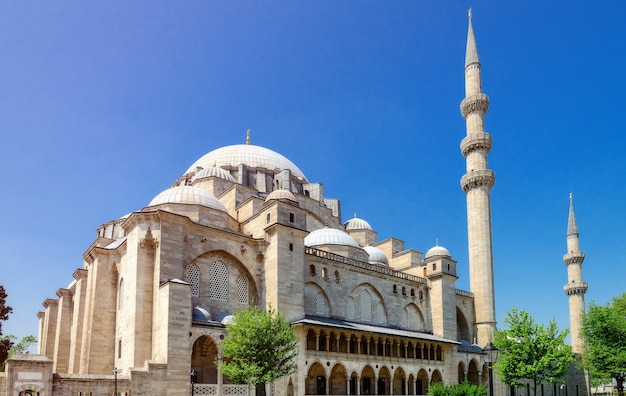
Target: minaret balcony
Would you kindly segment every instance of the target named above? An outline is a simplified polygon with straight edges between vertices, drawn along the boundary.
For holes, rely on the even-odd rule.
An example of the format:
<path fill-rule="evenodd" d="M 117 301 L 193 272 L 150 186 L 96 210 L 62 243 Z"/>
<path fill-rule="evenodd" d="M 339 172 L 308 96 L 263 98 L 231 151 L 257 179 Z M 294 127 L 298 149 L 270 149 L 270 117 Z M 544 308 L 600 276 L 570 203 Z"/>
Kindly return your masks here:
<path fill-rule="evenodd" d="M 464 99 L 460 104 L 460 108 L 463 118 L 467 118 L 469 114 L 477 111 L 483 113 L 481 114 L 486 114 L 489 106 L 489 100 L 488 96 L 482 93 L 477 94 L 469 96 Z"/>
<path fill-rule="evenodd" d="M 563 256 L 563 260 L 566 265 L 573 264 L 580 264 L 584 262 L 585 256 L 583 252 L 570 252 L 572 253 L 568 253 Z"/>
<path fill-rule="evenodd" d="M 490 188 L 494 185 L 495 181 L 495 173 L 491 170 L 485 169 L 483 170 L 473 170 L 463 175 L 460 181 L 461 186 L 463 191 L 467 193 L 470 189 L 481 186 L 486 186 Z"/>
<path fill-rule="evenodd" d="M 463 156 L 466 157 L 471 152 L 478 150 L 484 150 L 488 153 L 492 146 L 492 139 L 491 135 L 485 132 L 480 132 L 478 133 L 473 133 L 465 137 L 461 142 L 460 148 Z"/>
<path fill-rule="evenodd" d="M 572 295 L 585 294 L 588 288 L 588 283 L 586 282 L 574 282 L 564 285 L 564 290 L 567 296 Z"/>

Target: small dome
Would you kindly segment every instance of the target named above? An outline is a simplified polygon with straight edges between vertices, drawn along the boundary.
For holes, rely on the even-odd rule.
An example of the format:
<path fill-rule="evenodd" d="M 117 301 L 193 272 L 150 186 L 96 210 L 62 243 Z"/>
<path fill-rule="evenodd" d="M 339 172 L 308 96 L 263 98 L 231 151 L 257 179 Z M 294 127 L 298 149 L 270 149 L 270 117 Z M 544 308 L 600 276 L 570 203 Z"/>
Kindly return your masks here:
<path fill-rule="evenodd" d="M 234 323 L 234 319 L 233 315 L 226 315 L 221 321 L 222 324 L 226 325 Z"/>
<path fill-rule="evenodd" d="M 384 252 L 380 249 L 376 247 L 368 245 L 363 248 L 368 253 L 369 257 L 369 262 L 372 264 L 378 264 L 388 266 L 389 264 L 388 259 Z"/>
<path fill-rule="evenodd" d="M 160 193 L 152 200 L 148 206 L 151 206 L 170 203 L 176 203 L 200 205 L 222 211 L 227 212 L 225 206 L 214 196 L 208 192 L 202 189 L 190 186 L 177 186 L 168 189 Z"/>
<path fill-rule="evenodd" d="M 451 254 L 445 247 L 437 245 L 428 250 L 425 255 L 424 258 L 425 259 L 436 256 L 446 256 L 450 258 L 451 258 Z"/>
<path fill-rule="evenodd" d="M 344 223 L 346 230 L 372 230 L 372 228 L 370 224 L 366 221 L 362 219 L 356 217 L 356 213 L 354 217 L 355 218 L 353 218 L 349 220 Z"/>
<path fill-rule="evenodd" d="M 228 171 L 218 167 L 214 164 L 215 165 L 202 169 L 196 173 L 191 180 L 192 183 L 198 180 L 211 177 L 217 177 L 234 183 L 236 181 L 233 177 Z"/>
<path fill-rule="evenodd" d="M 343 231 L 333 228 L 325 227 L 325 228 L 313 231 L 304 239 L 305 246 L 310 247 L 320 245 L 341 245 L 359 247 L 358 243 L 349 235 Z"/>
<path fill-rule="evenodd" d="M 265 202 L 267 202 L 271 200 L 275 200 L 286 199 L 291 201 L 298 202 L 297 201 L 293 193 L 285 189 L 278 189 L 280 190 L 275 190 L 273 191 L 266 197 Z"/>
<path fill-rule="evenodd" d="M 192 321 L 196 321 L 207 322 L 212 320 L 210 313 L 206 310 L 202 308 L 197 306 L 198 307 L 194 307 L 192 315 Z"/>

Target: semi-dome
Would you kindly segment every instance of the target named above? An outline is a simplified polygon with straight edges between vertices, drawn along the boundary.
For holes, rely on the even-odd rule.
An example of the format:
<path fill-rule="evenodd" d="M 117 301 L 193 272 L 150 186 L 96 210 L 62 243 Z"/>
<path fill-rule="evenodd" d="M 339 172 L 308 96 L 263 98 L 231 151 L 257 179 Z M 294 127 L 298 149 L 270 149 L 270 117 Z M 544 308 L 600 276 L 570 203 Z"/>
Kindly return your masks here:
<path fill-rule="evenodd" d="M 194 321 L 196 321 L 207 322 L 212 320 L 211 315 L 208 311 L 203 308 L 197 306 L 193 308 L 192 319 Z"/>
<path fill-rule="evenodd" d="M 274 171 L 290 170 L 292 175 L 303 181 L 307 181 L 306 177 L 294 163 L 282 155 L 266 148 L 259 146 L 248 144 L 241 144 L 222 147 L 207 153 L 190 166 L 186 173 L 193 172 L 197 167 L 208 168 L 212 166 L 221 167 L 227 166 L 236 167 L 242 163 L 249 167 L 269 170 Z"/>
<path fill-rule="evenodd" d="M 219 167 L 215 165 L 202 169 L 196 173 L 191 180 L 192 183 L 198 180 L 211 177 L 217 177 L 234 183 L 236 181 L 233 177 L 228 171 L 223 169 Z"/>
<path fill-rule="evenodd" d="M 389 264 L 388 259 L 384 252 L 380 249 L 376 247 L 369 245 L 364 247 L 364 250 L 368 253 L 369 257 L 369 262 L 373 264 L 377 264 L 384 265 L 388 266 Z"/>
<path fill-rule="evenodd" d="M 425 255 L 424 258 L 425 259 L 432 257 L 439 256 L 446 256 L 450 258 L 451 258 L 451 255 L 449 251 L 444 247 L 437 244 L 437 245 L 428 250 Z"/>
<path fill-rule="evenodd" d="M 288 190 L 284 189 L 278 189 L 280 190 L 275 190 L 273 191 L 266 197 L 265 202 L 272 200 L 285 199 L 293 201 L 297 201 L 293 193 Z"/>
<path fill-rule="evenodd" d="M 345 232 L 340 230 L 328 227 L 320 229 L 311 232 L 304 240 L 305 246 L 310 247 L 320 245 L 339 245 L 359 247 L 359 244 L 349 235 Z"/>
<path fill-rule="evenodd" d="M 148 206 L 151 206 L 170 203 L 178 203 L 199 205 L 226 212 L 228 211 L 223 204 L 214 196 L 208 192 L 202 189 L 190 186 L 177 186 L 168 189 L 160 193 L 152 200 Z"/>
<path fill-rule="evenodd" d="M 344 223 L 346 230 L 372 230 L 372 228 L 370 224 L 366 221 L 362 219 L 356 217 L 356 213 L 354 217 L 354 218 L 350 219 Z"/>

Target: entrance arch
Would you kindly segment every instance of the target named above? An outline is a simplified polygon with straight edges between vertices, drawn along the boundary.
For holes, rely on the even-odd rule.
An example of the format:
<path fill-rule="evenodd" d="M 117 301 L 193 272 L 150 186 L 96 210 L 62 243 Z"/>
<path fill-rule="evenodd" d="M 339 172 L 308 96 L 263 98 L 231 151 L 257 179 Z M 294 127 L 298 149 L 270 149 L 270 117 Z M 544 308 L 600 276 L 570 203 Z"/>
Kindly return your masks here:
<path fill-rule="evenodd" d="M 324 366 L 320 362 L 315 362 L 310 368 L 308 374 L 306 378 L 306 382 L 305 386 L 307 395 L 325 395 L 327 386 L 326 385 L 327 380 L 326 373 Z"/>
<path fill-rule="evenodd" d="M 210 336 L 205 335 L 198 338 L 194 343 L 192 351 L 191 364 L 192 369 L 195 370 L 195 383 L 212 384 L 218 384 L 218 370 L 215 364 L 218 357 L 218 351 L 217 344 Z"/>

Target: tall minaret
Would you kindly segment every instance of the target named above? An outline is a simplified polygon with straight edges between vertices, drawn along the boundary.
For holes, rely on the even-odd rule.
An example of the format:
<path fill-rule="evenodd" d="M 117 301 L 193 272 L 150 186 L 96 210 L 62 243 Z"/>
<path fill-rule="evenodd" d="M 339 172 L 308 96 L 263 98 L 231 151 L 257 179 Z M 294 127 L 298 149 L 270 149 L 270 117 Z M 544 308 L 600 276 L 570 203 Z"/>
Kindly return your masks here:
<path fill-rule="evenodd" d="M 477 342 L 482 346 L 490 342 L 496 327 L 494 288 L 490 191 L 495 181 L 495 173 L 488 168 L 488 154 L 492 145 L 492 137 L 484 131 L 484 118 L 489 105 L 489 99 L 482 91 L 480 63 L 471 20 L 471 8 L 468 13 L 469 20 L 465 64 L 465 78 L 466 96 L 460 106 L 461 112 L 466 121 L 466 136 L 461 143 L 461 151 L 466 160 L 466 172 L 461 179 L 461 186 L 466 195 L 467 205 L 470 290 L 474 295 L 474 301 L 476 316 Z"/>
<path fill-rule="evenodd" d="M 584 341 L 581 337 L 581 324 L 584 311 L 584 296 L 588 287 L 587 283 L 582 281 L 582 265 L 585 257 L 584 253 L 580 251 L 579 234 L 573 207 L 572 194 L 570 193 L 570 202 L 567 232 L 567 253 L 563 256 L 563 260 L 567 267 L 568 275 L 568 283 L 564 286 L 564 290 L 569 300 L 570 329 L 572 349 L 574 353 L 582 354 L 584 350 Z"/>

